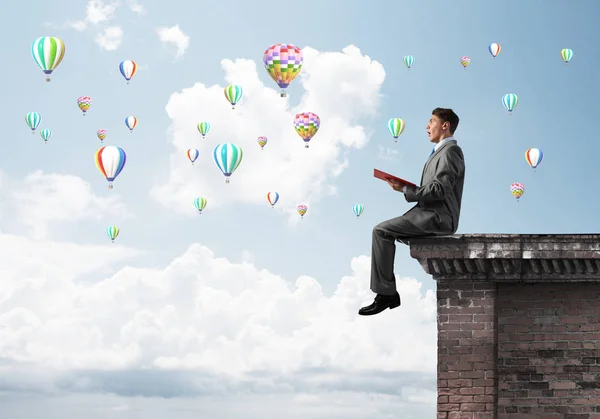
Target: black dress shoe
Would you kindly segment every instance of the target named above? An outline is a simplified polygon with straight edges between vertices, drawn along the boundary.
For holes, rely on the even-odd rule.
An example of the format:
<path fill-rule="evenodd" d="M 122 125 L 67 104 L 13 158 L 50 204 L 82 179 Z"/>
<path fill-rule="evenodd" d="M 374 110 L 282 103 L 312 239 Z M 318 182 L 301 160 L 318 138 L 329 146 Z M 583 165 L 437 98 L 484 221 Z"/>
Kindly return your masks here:
<path fill-rule="evenodd" d="M 397 307 L 401 305 L 400 296 L 397 292 L 395 294 L 390 296 L 378 294 L 376 296 L 373 303 L 368 306 L 361 308 L 358 313 L 360 315 L 372 315 L 377 314 L 383 311 L 388 308 L 392 309 Z"/>

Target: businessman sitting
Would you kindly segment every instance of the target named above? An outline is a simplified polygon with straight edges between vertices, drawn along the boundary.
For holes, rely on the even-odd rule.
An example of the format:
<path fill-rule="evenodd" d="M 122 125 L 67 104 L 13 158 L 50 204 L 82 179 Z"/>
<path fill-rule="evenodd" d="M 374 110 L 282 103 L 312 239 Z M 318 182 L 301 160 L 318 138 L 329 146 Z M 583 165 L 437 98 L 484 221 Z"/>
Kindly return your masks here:
<path fill-rule="evenodd" d="M 374 315 L 388 308 L 392 309 L 400 305 L 400 297 L 397 291 L 394 273 L 395 241 L 409 242 L 410 238 L 422 236 L 451 235 L 457 231 L 459 220 L 465 172 L 464 156 L 453 135 L 459 123 L 459 118 L 451 109 L 437 108 L 432 111 L 432 115 L 426 128 L 430 141 L 435 145 L 425 165 L 419 187 L 403 185 L 394 180 L 387 181 L 394 190 L 403 192 L 407 202 L 418 203 L 403 215 L 381 223 L 374 227 L 372 236 L 371 281 L 370 289 L 377 294 L 373 303 L 359 310 L 359 315 Z"/>

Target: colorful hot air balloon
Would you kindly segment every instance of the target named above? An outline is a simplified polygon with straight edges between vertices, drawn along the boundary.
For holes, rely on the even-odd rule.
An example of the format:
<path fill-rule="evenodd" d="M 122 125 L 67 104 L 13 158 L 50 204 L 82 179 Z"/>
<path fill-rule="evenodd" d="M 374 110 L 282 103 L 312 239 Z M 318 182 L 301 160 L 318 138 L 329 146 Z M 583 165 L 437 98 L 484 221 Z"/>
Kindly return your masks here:
<path fill-rule="evenodd" d="M 199 214 L 201 214 L 203 209 L 205 208 L 207 203 L 207 199 L 203 197 L 198 197 L 194 199 L 194 204 Z"/>
<path fill-rule="evenodd" d="M 126 162 L 126 154 L 122 148 L 115 146 L 106 146 L 100 148 L 95 154 L 95 162 L 97 167 L 100 172 L 106 179 L 109 183 L 108 189 L 112 189 L 113 187 L 112 183 L 119 174 L 120 174 L 124 167 Z"/>
<path fill-rule="evenodd" d="M 298 204 L 297 211 L 300 215 L 302 219 L 305 214 L 306 214 L 307 210 L 307 206 L 305 205 L 299 205 Z"/>
<path fill-rule="evenodd" d="M 466 56 L 462 56 L 464 57 L 461 57 L 460 62 L 464 69 L 469 65 L 471 61 L 470 57 Z"/>
<path fill-rule="evenodd" d="M 361 204 L 355 204 L 353 207 L 353 211 L 357 217 L 358 218 L 359 218 L 361 214 L 362 214 L 364 210 L 364 206 Z"/>
<path fill-rule="evenodd" d="M 190 161 L 191 161 L 192 165 L 194 165 L 194 163 L 197 159 L 199 155 L 199 151 L 196 149 L 188 149 L 186 153 L 187 156 Z"/>
<path fill-rule="evenodd" d="M 229 178 L 241 163 L 243 156 L 243 151 L 239 146 L 229 143 L 221 144 L 216 146 L 213 152 L 213 158 L 216 164 L 226 177 L 226 183 L 230 182 Z"/>
<path fill-rule="evenodd" d="M 210 123 L 208 122 L 199 122 L 197 126 L 198 131 L 201 133 L 203 140 L 205 137 L 205 136 L 209 131 L 211 127 Z"/>
<path fill-rule="evenodd" d="M 505 95 L 504 95 L 502 99 L 502 102 L 505 108 L 509 111 L 509 115 L 510 115 L 518 103 L 518 96 L 515 94 L 510 93 Z"/>
<path fill-rule="evenodd" d="M 303 55 L 301 49 L 295 45 L 287 44 L 275 44 L 265 50 L 263 58 L 264 65 L 266 70 L 272 79 L 277 83 L 281 90 L 281 97 L 287 97 L 285 90 L 294 79 L 300 72 L 303 64 Z"/>
<path fill-rule="evenodd" d="M 87 111 L 90 109 L 92 100 L 90 97 L 86 96 L 80 96 L 77 100 L 77 104 L 83 114 L 83 116 L 85 116 Z"/>
<path fill-rule="evenodd" d="M 45 142 L 46 143 L 50 138 L 52 134 L 52 132 L 51 130 L 46 128 L 47 129 L 43 129 L 40 131 L 40 135 Z"/>
<path fill-rule="evenodd" d="M 29 112 L 28 114 L 27 112 L 25 119 L 26 123 L 31 129 L 33 135 L 35 132 L 35 130 L 39 125 L 42 119 L 40 114 L 36 112 Z"/>
<path fill-rule="evenodd" d="M 120 232 L 120 231 L 119 227 L 112 225 L 108 227 L 107 227 L 106 231 L 108 236 L 114 244 L 114 241 L 118 236 Z"/>
<path fill-rule="evenodd" d="M 101 129 L 97 131 L 97 135 L 101 142 L 105 139 L 107 135 L 107 131 L 103 129 Z"/>
<path fill-rule="evenodd" d="M 535 148 L 529 148 L 525 153 L 525 158 L 528 164 L 534 169 L 540 164 L 543 158 L 543 154 L 542 150 Z"/>
<path fill-rule="evenodd" d="M 523 194 L 524 192 L 524 185 L 520 183 L 516 182 L 512 184 L 511 185 L 511 192 L 513 195 L 517 200 L 518 201 Z"/>
<path fill-rule="evenodd" d="M 262 151 L 263 149 L 264 151 L 264 146 L 266 145 L 268 141 L 267 137 L 263 136 L 259 136 L 257 140 L 259 145 L 260 145 Z"/>
<path fill-rule="evenodd" d="M 34 60 L 46 75 L 46 82 L 51 82 L 50 75 L 62 61 L 65 53 L 65 45 L 61 39 L 54 37 L 41 37 L 33 42 L 31 50 L 32 56 Z"/>
<path fill-rule="evenodd" d="M 125 60 L 120 63 L 119 68 L 120 72 L 127 82 L 128 85 L 130 83 L 129 82 L 133 77 L 136 73 L 138 68 L 137 64 L 133 61 L 129 60 Z"/>
<path fill-rule="evenodd" d="M 397 143 L 397 139 L 399 135 L 401 135 L 405 128 L 405 123 L 403 119 L 397 118 L 391 118 L 388 122 L 388 129 L 391 134 L 396 140 Z"/>
<path fill-rule="evenodd" d="M 492 57 L 496 57 L 500 52 L 501 51 L 501 47 L 500 44 L 496 43 L 491 43 L 488 47 L 488 49 Z"/>
<path fill-rule="evenodd" d="M 279 194 L 276 192 L 268 192 L 266 196 L 269 203 L 271 204 L 272 208 L 274 208 L 274 205 L 278 202 L 279 198 Z"/>
<path fill-rule="evenodd" d="M 561 55 L 561 57 L 565 63 L 566 65 L 570 61 L 573 55 L 573 51 L 570 49 L 562 49 L 560 53 Z"/>
<path fill-rule="evenodd" d="M 227 100 L 231 103 L 232 107 L 232 109 L 235 109 L 235 105 L 238 103 L 242 96 L 243 92 L 242 88 L 238 85 L 230 85 L 224 88 L 224 94 Z"/>
<path fill-rule="evenodd" d="M 135 116 L 127 116 L 129 117 L 125 118 L 125 124 L 128 128 L 130 130 L 130 134 L 132 134 L 133 129 L 137 126 L 138 120 Z"/>
<path fill-rule="evenodd" d="M 404 63 L 408 69 L 410 69 L 414 62 L 414 58 L 412 55 L 408 55 L 404 57 Z"/>
<path fill-rule="evenodd" d="M 320 127 L 320 120 L 319 116 L 311 112 L 306 112 L 304 113 L 300 113 L 295 115 L 294 123 L 295 129 L 299 136 L 304 140 L 305 144 L 305 148 L 309 148 L 309 142 L 312 138 L 316 134 Z"/>

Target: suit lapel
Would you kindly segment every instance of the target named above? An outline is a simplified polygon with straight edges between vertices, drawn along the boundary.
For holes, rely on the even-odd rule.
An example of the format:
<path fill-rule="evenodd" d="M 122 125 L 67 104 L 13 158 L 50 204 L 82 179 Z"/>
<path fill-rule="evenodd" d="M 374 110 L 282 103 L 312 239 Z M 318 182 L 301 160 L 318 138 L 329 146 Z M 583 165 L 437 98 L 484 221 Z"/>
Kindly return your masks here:
<path fill-rule="evenodd" d="M 452 139 L 454 140 L 449 140 L 447 141 L 438 148 L 434 153 L 430 155 L 429 159 L 427 160 L 423 169 L 420 185 L 418 186 L 422 186 L 424 175 L 428 167 L 430 162 L 434 156 L 435 156 L 449 144 L 454 143 L 456 143 L 456 140 Z"/>

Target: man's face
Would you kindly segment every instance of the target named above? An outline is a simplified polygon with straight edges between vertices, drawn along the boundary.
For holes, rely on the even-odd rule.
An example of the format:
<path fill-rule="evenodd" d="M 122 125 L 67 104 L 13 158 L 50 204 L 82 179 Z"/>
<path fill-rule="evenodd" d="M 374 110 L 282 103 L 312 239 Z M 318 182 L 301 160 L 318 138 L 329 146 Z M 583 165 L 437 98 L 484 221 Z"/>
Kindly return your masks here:
<path fill-rule="evenodd" d="M 436 115 L 432 115 L 426 128 L 429 138 L 431 142 L 438 142 L 443 136 L 448 127 L 449 123 L 445 122 L 443 123 Z"/>

